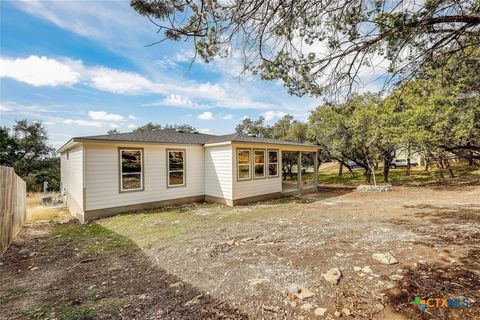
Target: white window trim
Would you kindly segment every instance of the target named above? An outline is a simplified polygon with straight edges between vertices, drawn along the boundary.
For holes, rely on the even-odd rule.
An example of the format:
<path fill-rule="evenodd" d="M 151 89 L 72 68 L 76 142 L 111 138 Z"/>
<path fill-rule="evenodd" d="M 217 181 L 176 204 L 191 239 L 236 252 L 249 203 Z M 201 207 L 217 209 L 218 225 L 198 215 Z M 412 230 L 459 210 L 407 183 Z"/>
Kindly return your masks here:
<path fill-rule="evenodd" d="M 268 160 L 267 158 L 268 165 L 268 169 L 267 167 L 268 173 L 268 177 L 271 178 L 275 177 L 279 177 L 279 150 L 268 150 L 267 153 Z M 275 164 L 277 168 L 276 172 L 278 173 L 275 175 L 270 175 L 270 169 L 269 171 L 270 164 L 271 164 Z M 276 152 L 277 156 L 277 162 L 273 162 L 271 163 L 270 160 L 269 153 L 271 152 Z"/>
<path fill-rule="evenodd" d="M 143 165 L 143 159 L 144 155 L 143 153 L 143 149 L 127 149 L 129 148 L 121 149 L 123 148 L 119 149 L 120 160 L 119 164 L 120 168 L 120 191 L 123 192 L 138 191 L 142 191 L 143 189 L 143 182 L 144 184 L 143 173 L 144 168 Z M 123 173 L 122 156 L 123 151 L 140 151 L 141 157 L 140 161 L 141 165 L 141 171 L 139 172 L 133 172 Z M 123 186 L 123 177 L 124 175 L 128 175 L 130 174 L 139 174 L 140 176 L 140 188 L 130 189 L 124 189 Z"/>
<path fill-rule="evenodd" d="M 167 161 L 166 165 L 167 169 L 167 187 L 169 188 L 184 187 L 186 186 L 186 150 L 184 149 L 167 149 Z M 183 169 L 181 170 L 170 170 L 169 161 L 169 156 L 170 152 L 182 152 L 183 154 Z M 170 173 L 172 172 L 183 172 L 183 183 L 181 184 L 173 184 L 175 185 L 170 184 Z"/>
<path fill-rule="evenodd" d="M 247 149 L 239 148 L 240 149 L 236 149 L 236 154 L 237 174 L 237 181 L 242 181 L 251 180 L 252 175 L 251 161 L 252 155 L 252 151 L 251 149 Z M 240 164 L 239 157 L 239 153 L 243 151 L 248 151 L 249 153 L 249 159 L 248 164 Z M 241 165 L 243 166 L 248 165 L 249 169 L 248 173 L 249 173 L 248 177 L 246 178 L 240 178 L 240 173 L 239 166 Z"/>
<path fill-rule="evenodd" d="M 266 178 L 266 150 L 264 149 L 254 149 L 253 152 L 253 175 L 254 179 L 262 179 Z M 255 153 L 258 152 L 262 152 L 263 154 L 263 163 L 256 163 L 255 160 Z M 256 170 L 255 170 L 257 165 L 263 165 L 263 175 L 261 176 L 257 176 L 256 174 Z"/>

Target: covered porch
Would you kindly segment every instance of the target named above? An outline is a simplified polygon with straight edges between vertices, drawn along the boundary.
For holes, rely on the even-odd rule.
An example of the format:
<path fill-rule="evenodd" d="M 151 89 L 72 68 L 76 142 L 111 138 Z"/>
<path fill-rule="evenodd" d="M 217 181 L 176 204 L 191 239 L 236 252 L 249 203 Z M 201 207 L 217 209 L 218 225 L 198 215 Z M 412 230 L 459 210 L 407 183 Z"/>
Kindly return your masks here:
<path fill-rule="evenodd" d="M 282 193 L 295 193 L 310 190 L 316 190 L 318 186 L 318 168 L 319 164 L 318 157 L 318 149 L 311 149 L 311 148 L 304 150 L 281 150 L 282 164 Z"/>

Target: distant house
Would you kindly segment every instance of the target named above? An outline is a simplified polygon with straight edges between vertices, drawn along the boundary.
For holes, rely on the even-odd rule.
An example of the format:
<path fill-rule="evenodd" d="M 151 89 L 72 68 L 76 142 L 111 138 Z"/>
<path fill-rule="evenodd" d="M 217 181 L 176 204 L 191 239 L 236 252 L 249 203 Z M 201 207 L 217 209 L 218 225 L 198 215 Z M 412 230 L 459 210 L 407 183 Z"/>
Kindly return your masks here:
<path fill-rule="evenodd" d="M 70 212 L 82 222 L 119 213 L 197 201 L 219 202 L 230 206 L 292 193 L 291 185 L 286 189 L 282 184 L 282 152 L 296 152 L 300 158 L 301 152 L 317 152 L 317 146 L 236 134 L 219 136 L 166 129 L 158 130 L 73 138 L 58 150 L 61 155 L 61 174 L 62 186 Z M 314 174 L 313 183 L 307 187 L 299 181 L 297 190 L 304 189 L 314 190 L 316 186 L 316 174 Z"/>

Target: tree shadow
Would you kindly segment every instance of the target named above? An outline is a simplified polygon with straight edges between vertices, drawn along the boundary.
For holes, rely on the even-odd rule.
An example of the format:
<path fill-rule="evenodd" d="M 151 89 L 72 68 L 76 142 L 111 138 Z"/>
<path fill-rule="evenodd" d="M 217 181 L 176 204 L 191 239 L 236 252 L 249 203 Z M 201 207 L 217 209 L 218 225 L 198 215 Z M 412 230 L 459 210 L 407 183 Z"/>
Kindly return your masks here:
<path fill-rule="evenodd" d="M 81 226 L 72 223 L 65 225 L 41 225 L 27 226 L 1 259 L 0 271 L 4 280 L 0 286 L 0 313 L 8 318 L 19 318 L 42 319 L 49 317 L 84 319 L 247 319 L 247 315 L 228 303 L 217 299 L 157 266 L 129 239 L 121 236 L 95 223 Z M 21 283 L 23 289 L 17 294 L 8 294 L 14 286 Z M 41 229 L 49 229 L 49 232 L 39 233 Z"/>

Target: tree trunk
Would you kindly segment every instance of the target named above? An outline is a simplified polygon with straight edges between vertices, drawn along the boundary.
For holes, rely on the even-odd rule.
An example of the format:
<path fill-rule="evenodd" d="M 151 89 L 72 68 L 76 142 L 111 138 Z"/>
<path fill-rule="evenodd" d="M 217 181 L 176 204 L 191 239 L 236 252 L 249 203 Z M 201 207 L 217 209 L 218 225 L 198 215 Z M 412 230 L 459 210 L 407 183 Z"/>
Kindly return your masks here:
<path fill-rule="evenodd" d="M 339 162 L 339 170 L 338 174 L 339 176 L 343 176 L 343 163 L 341 162 Z"/>
<path fill-rule="evenodd" d="M 383 178 L 384 183 L 385 183 L 391 182 L 389 180 L 389 176 L 390 164 L 392 162 L 388 160 L 390 159 L 384 158 L 383 176 Z"/>
<path fill-rule="evenodd" d="M 443 163 L 441 158 L 440 157 L 437 161 L 438 169 L 439 169 L 438 174 L 439 178 L 443 179 L 444 177 L 444 168 Z"/>
<path fill-rule="evenodd" d="M 425 166 L 424 171 L 427 172 L 429 171 L 429 168 L 430 162 L 427 158 L 425 161 Z"/>
<path fill-rule="evenodd" d="M 454 178 L 455 177 L 452 167 L 451 167 L 449 162 L 448 159 L 444 159 L 445 167 L 447 168 L 450 178 Z"/>
<path fill-rule="evenodd" d="M 372 173 L 369 167 L 368 170 L 367 168 L 365 173 L 366 183 L 369 184 L 370 184 L 372 179 Z"/>
<path fill-rule="evenodd" d="M 410 176 L 411 172 L 411 162 L 410 164 L 411 149 L 410 145 L 409 143 L 407 150 L 407 166 L 406 175 L 409 176 Z"/>

